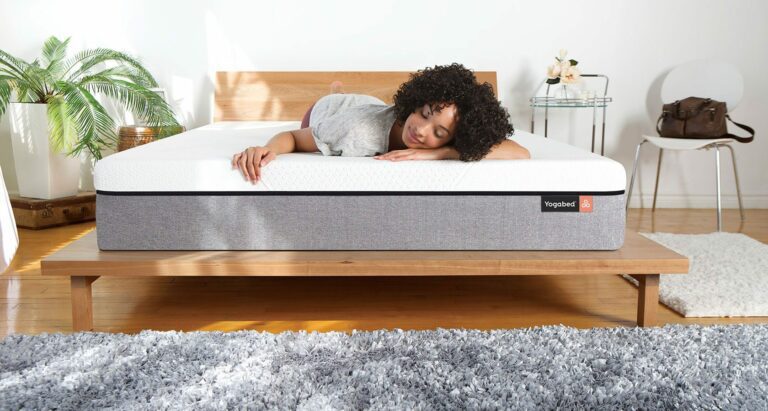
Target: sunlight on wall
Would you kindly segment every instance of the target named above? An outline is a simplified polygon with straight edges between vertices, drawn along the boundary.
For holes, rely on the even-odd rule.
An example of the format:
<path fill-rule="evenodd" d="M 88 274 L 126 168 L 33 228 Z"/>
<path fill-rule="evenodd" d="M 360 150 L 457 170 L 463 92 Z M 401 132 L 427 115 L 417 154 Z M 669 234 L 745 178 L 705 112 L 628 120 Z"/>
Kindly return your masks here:
<path fill-rule="evenodd" d="M 208 52 L 209 70 L 208 74 L 210 81 L 216 84 L 216 71 L 257 71 L 261 68 L 251 60 L 248 52 L 240 45 L 239 38 L 231 34 L 211 11 L 207 11 L 205 18 L 207 48 Z M 269 98 L 271 94 L 269 87 L 263 82 L 240 84 L 239 77 L 232 78 L 235 84 L 217 84 L 218 88 L 224 88 L 215 92 L 223 92 L 232 95 L 231 90 L 238 90 L 244 89 L 248 95 L 258 94 L 267 96 L 266 100 L 271 104 L 250 108 L 257 112 L 256 117 L 261 118 L 269 117 L 279 118 L 283 110 L 283 102 L 275 98 Z M 211 106 L 214 113 L 217 109 L 215 100 Z M 253 112 L 249 110 L 249 117 L 252 118 Z"/>
<path fill-rule="evenodd" d="M 174 108 L 180 123 L 185 124 L 191 123 L 194 119 L 195 93 L 193 81 L 189 78 L 173 75 L 171 79 L 171 86 L 168 94 L 167 101 Z"/>

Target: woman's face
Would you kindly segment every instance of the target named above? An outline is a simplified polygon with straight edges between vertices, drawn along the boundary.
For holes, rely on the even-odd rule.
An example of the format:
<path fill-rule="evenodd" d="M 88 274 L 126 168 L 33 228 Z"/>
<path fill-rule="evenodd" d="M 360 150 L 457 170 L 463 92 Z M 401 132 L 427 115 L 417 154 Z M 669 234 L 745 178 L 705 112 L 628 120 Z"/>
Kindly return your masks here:
<path fill-rule="evenodd" d="M 443 107 L 439 112 L 429 104 L 425 105 L 411 113 L 405 122 L 403 129 L 402 139 L 405 145 L 410 148 L 437 148 L 445 145 L 452 141 L 457 123 L 457 109 L 454 103 Z"/>

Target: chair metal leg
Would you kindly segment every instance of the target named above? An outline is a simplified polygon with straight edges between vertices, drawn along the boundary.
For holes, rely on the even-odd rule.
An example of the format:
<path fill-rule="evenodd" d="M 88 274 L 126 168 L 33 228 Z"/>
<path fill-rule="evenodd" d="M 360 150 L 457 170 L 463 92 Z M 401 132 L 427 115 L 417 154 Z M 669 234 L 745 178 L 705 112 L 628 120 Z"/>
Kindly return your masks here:
<path fill-rule="evenodd" d="M 655 185 L 654 192 L 653 201 L 652 212 L 655 212 L 656 207 L 657 195 L 658 188 L 659 184 L 660 172 L 661 163 L 662 163 L 663 150 L 661 147 L 659 150 L 659 154 L 657 166 Z"/>
<path fill-rule="evenodd" d="M 728 148 L 730 151 L 732 159 L 733 170 L 735 178 L 737 193 L 738 202 L 739 206 L 741 221 L 745 221 L 745 215 L 742 201 L 742 197 L 740 189 L 739 177 L 738 177 L 736 161 L 734 150 L 730 144 L 723 145 Z"/>
<path fill-rule="evenodd" d="M 641 146 L 648 141 L 644 139 L 642 142 L 637 145 L 634 163 L 633 165 L 633 169 L 627 194 L 625 210 L 628 210 L 629 205 L 633 188 L 635 177 L 636 172 L 640 154 Z"/>
<path fill-rule="evenodd" d="M 717 203 L 717 231 L 720 232 L 722 224 L 721 201 L 721 195 L 720 172 L 720 155 L 719 146 L 716 144 L 714 144 L 715 153 L 716 169 L 716 181 Z"/>

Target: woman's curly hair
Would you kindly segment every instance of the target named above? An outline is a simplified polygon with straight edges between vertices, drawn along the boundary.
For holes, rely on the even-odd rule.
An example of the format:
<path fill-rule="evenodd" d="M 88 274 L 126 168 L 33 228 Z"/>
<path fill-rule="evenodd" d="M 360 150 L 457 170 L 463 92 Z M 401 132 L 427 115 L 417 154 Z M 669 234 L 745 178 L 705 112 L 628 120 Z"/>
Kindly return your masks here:
<path fill-rule="evenodd" d="M 508 135 L 513 133 L 514 129 L 509 119 L 509 114 L 495 97 L 492 86 L 488 83 L 478 84 L 473 72 L 457 62 L 450 65 L 430 67 L 419 71 L 411 76 L 410 80 L 402 84 L 394 96 L 395 113 L 398 121 L 405 122 L 409 115 L 429 103 L 437 112 L 449 104 L 455 104 L 458 112 L 457 126 L 451 143 L 459 153 L 461 161 L 473 161 L 480 160 L 488 154 L 493 146 L 505 140 Z"/>

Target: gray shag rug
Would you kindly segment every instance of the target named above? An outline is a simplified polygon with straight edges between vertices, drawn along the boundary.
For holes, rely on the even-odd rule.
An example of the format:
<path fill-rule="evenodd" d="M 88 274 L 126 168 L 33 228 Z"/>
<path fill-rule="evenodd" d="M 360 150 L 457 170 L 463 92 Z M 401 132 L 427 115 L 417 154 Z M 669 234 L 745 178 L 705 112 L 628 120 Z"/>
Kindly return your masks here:
<path fill-rule="evenodd" d="M 276 334 L 250 331 L 232 332 L 143 332 L 135 335 L 92 333 L 8 336 L 0 344 L 0 406 L 4 409 L 264 409 L 544 409 L 764 409 L 768 400 L 768 324 L 719 326 L 666 326 L 662 328 L 599 328 L 582 330 L 562 326 L 490 331 L 443 329 L 428 331 L 384 331 L 343 333 L 287 332 Z"/>

